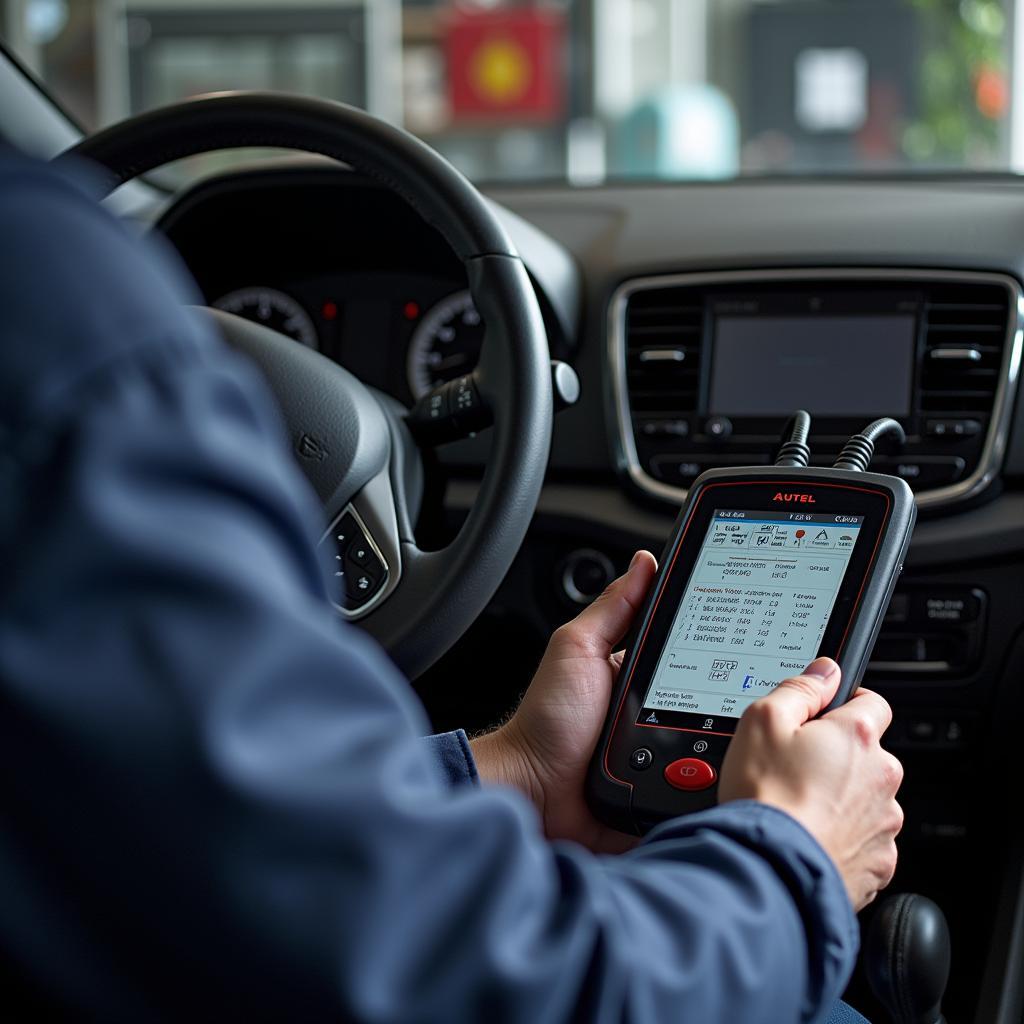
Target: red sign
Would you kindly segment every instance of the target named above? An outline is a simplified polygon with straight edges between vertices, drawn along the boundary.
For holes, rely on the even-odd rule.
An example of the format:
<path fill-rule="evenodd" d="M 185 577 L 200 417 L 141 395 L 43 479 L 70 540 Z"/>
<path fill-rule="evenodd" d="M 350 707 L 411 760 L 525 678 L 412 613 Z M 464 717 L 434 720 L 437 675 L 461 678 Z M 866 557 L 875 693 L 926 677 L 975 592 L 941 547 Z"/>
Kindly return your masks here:
<path fill-rule="evenodd" d="M 453 119 L 496 119 L 547 121 L 558 117 L 563 108 L 565 71 L 564 18 L 558 11 L 526 9 L 474 13 L 456 12 L 450 17 L 445 43 L 450 104 Z"/>

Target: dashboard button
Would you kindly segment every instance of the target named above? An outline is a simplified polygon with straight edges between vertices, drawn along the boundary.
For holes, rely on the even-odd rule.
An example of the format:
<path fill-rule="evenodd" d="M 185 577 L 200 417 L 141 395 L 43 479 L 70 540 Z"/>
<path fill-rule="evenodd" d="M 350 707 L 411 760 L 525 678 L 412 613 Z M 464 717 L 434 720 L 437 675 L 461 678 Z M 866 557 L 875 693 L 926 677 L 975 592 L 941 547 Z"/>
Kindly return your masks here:
<path fill-rule="evenodd" d="M 966 729 L 963 721 L 959 719 L 949 719 L 946 723 L 945 736 L 944 736 L 946 743 L 953 745 L 961 745 L 965 740 Z"/>
<path fill-rule="evenodd" d="M 701 463 L 680 456 L 662 455 L 651 458 L 651 467 L 653 475 L 657 478 L 671 484 L 688 484 L 697 478 L 704 469 Z"/>
<path fill-rule="evenodd" d="M 965 466 L 965 459 L 958 457 L 923 457 L 916 459 L 903 459 L 875 460 L 880 469 L 902 478 L 914 487 L 921 488 L 942 486 L 953 483 L 962 476 Z"/>
<path fill-rule="evenodd" d="M 716 440 L 725 440 L 733 433 L 733 426 L 731 422 L 727 417 L 721 416 L 713 416 L 706 421 L 705 426 L 705 433 L 710 437 Z"/>
<path fill-rule="evenodd" d="M 564 564 L 561 579 L 562 589 L 565 596 L 575 604 L 586 605 L 592 602 L 615 577 L 615 569 L 608 557 L 598 551 L 590 549 L 581 549 L 570 554 Z"/>
<path fill-rule="evenodd" d="M 927 436 L 953 439 L 976 436 L 981 430 L 981 422 L 975 419 L 943 419 L 939 420 L 928 420 L 926 424 L 926 432 Z"/>
<path fill-rule="evenodd" d="M 644 421 L 640 426 L 641 433 L 648 437 L 661 437 L 665 438 L 686 437 L 689 432 L 689 425 L 686 420 L 676 419 L 656 419 Z"/>
<path fill-rule="evenodd" d="M 917 718 L 910 720 L 907 724 L 907 737 L 916 742 L 929 742 L 934 741 L 938 733 L 938 721 L 933 718 Z"/>
<path fill-rule="evenodd" d="M 664 778 L 672 787 L 686 791 L 697 791 L 707 789 L 717 781 L 717 773 L 713 766 L 698 758 L 690 757 L 677 760 L 669 764 L 664 771 Z"/>
<path fill-rule="evenodd" d="M 920 622 L 941 623 L 956 625 L 971 623 L 978 619 L 981 609 L 982 595 L 976 590 L 963 590 L 941 591 L 926 590 L 918 594 L 915 610 L 915 619 Z"/>
<path fill-rule="evenodd" d="M 650 767 L 653 762 L 653 755 L 650 749 L 643 747 L 635 749 L 630 756 L 630 765 L 633 770 L 638 771 L 643 771 Z"/>

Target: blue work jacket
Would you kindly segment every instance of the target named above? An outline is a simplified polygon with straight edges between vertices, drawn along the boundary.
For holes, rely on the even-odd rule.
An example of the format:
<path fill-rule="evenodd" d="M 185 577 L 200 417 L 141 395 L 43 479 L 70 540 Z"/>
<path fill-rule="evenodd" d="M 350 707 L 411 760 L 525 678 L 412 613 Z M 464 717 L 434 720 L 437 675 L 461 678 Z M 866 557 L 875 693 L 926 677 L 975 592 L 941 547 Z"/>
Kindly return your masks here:
<path fill-rule="evenodd" d="M 815 840 L 787 814 L 750 801 L 664 823 L 625 856 L 597 856 L 574 844 L 546 842 L 535 809 L 518 793 L 479 784 L 464 735 L 424 739 L 428 722 L 410 687 L 372 640 L 334 616 L 317 547 L 321 511 L 290 455 L 277 410 L 257 372 L 183 307 L 201 301 L 171 253 L 120 224 L 90 197 L 88 179 L 9 153 L 0 155 L 0 956 L 6 978 L 74 1011 L 74 1019 L 111 1022 L 260 1020 L 543 1024 L 549 1022 L 778 1024 L 823 1020 L 841 993 L 857 951 L 857 925 L 837 870 Z"/>

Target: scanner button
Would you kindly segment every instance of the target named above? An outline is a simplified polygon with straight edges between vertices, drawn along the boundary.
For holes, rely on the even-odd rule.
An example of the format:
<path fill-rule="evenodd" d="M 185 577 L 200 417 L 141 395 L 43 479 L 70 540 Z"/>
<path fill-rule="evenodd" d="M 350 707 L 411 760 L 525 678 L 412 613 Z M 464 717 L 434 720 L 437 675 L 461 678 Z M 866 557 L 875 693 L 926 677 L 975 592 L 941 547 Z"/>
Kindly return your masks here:
<path fill-rule="evenodd" d="M 682 758 L 671 763 L 664 769 L 664 776 L 667 782 L 675 788 L 688 791 L 697 791 L 705 789 L 714 784 L 717 779 L 717 773 L 713 766 L 699 758 Z"/>
<path fill-rule="evenodd" d="M 630 765 L 633 770 L 638 771 L 643 771 L 650 767 L 653 762 L 653 755 L 650 749 L 642 747 L 633 751 L 630 756 Z"/>

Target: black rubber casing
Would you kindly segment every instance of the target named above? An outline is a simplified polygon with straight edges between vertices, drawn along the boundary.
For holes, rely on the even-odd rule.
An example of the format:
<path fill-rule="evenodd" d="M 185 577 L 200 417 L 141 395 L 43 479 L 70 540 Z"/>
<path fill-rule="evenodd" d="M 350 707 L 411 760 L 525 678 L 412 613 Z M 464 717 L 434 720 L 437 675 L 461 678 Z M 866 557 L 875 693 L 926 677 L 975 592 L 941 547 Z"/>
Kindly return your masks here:
<path fill-rule="evenodd" d="M 832 469 L 751 467 L 710 470 L 697 478 L 662 554 L 659 571 L 635 627 L 588 776 L 586 797 L 598 818 L 623 831 L 642 834 L 663 819 L 713 806 L 717 801 L 717 784 L 699 792 L 685 792 L 671 787 L 662 775 L 666 766 L 681 757 L 699 757 L 719 772 L 736 720 L 717 719 L 728 728 L 705 733 L 698 729 L 654 727 L 636 721 L 668 630 L 689 579 L 714 509 L 740 509 L 770 512 L 815 512 L 864 515 L 864 521 L 817 654 L 834 658 L 844 673 L 840 689 L 830 708 L 845 702 L 859 683 L 875 643 L 907 551 L 917 515 L 912 491 L 903 480 L 891 476 Z M 654 760 L 641 770 L 630 765 L 630 754 L 641 747 L 651 751 Z"/>

